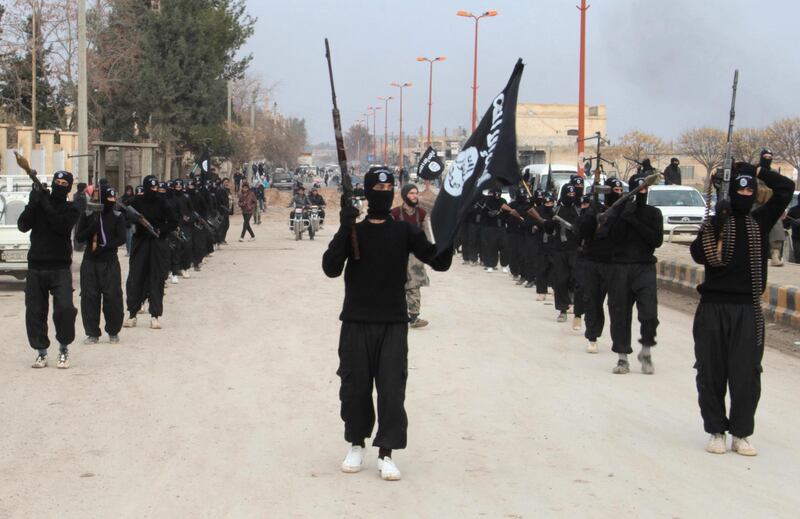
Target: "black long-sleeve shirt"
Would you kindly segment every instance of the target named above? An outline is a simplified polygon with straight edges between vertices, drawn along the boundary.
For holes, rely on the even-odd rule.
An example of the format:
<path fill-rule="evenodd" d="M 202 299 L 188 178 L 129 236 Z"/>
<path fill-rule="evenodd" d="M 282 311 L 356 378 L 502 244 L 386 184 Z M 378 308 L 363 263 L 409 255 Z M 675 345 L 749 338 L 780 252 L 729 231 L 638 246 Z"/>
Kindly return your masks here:
<path fill-rule="evenodd" d="M 663 244 L 663 216 L 659 209 L 650 205 L 637 203 L 635 210 L 631 215 L 625 216 L 621 213 L 620 217 L 611 225 L 609 235 L 613 243 L 612 256 L 612 263 L 629 264 L 647 264 L 656 262 L 654 251 Z M 631 201 L 627 203 L 636 203 Z"/>
<path fill-rule="evenodd" d="M 447 271 L 451 266 L 452 254 L 445 252 L 436 257 L 436 246 L 430 243 L 421 230 L 404 221 L 387 220 L 382 223 L 372 223 L 364 221 L 355 225 L 361 259 L 352 259 L 350 231 L 341 227 L 334 236 L 322 258 L 322 269 L 329 278 L 338 277 L 344 269 L 345 293 L 343 308 L 339 318 L 343 321 L 370 322 L 407 322 L 408 318 L 405 290 L 409 252 L 438 271 Z"/>
<path fill-rule="evenodd" d="M 88 244 L 83 257 L 83 261 L 97 261 L 102 262 L 111 261 L 117 258 L 117 248 L 125 244 L 127 236 L 126 220 L 123 215 L 111 212 L 95 213 L 87 216 L 85 213 L 81 214 L 76 227 L 76 240 Z M 105 246 L 101 236 L 98 237 L 96 250 L 92 250 L 92 236 L 101 232 L 100 221 L 102 217 L 102 230 L 105 234 Z"/>
<path fill-rule="evenodd" d="M 578 235 L 582 242 L 581 252 L 584 257 L 592 261 L 603 263 L 610 263 L 612 259 L 613 242 L 608 238 L 607 233 L 598 232 L 597 212 L 593 209 L 585 209 L 574 224 L 577 229 Z"/>
<path fill-rule="evenodd" d="M 165 200 L 157 197 L 149 198 L 144 196 L 134 198 L 132 206 L 144 216 L 148 221 L 159 233 L 159 238 L 164 239 L 176 228 L 178 223 L 174 211 L 170 208 Z M 135 235 L 140 238 L 145 237 L 153 237 L 137 220 Z"/>
<path fill-rule="evenodd" d="M 745 215 L 734 214 L 735 224 L 735 233 L 733 257 L 726 267 L 713 267 L 708 264 L 702 242 L 702 233 L 695 239 L 690 248 L 694 261 L 705 266 L 705 281 L 696 288 L 701 295 L 701 302 L 709 302 L 727 304 L 746 304 L 752 302 L 752 281 L 745 219 Z M 761 236 L 761 263 L 762 279 L 761 294 L 767 285 L 767 262 L 769 255 L 769 245 L 768 234 L 790 202 L 794 188 L 794 182 L 774 171 L 761 169 L 758 177 L 773 191 L 772 197 L 763 205 L 751 212 L 752 217 L 758 225 Z M 712 219 L 712 225 L 716 220 Z"/>
<path fill-rule="evenodd" d="M 28 204 L 18 218 L 18 228 L 22 233 L 31 231 L 30 241 L 31 245 L 28 254 L 28 265 L 30 269 L 44 270 L 69 268 L 72 260 L 71 232 L 79 217 L 80 213 L 73 203 L 65 200 L 53 202 L 48 193 L 40 193 L 39 197 L 47 197 L 34 205 Z"/>
<path fill-rule="evenodd" d="M 783 221 L 784 228 L 788 229 L 791 228 L 791 232 L 792 240 L 796 241 L 800 239 L 800 203 L 799 203 L 787 211 L 787 218 Z"/>

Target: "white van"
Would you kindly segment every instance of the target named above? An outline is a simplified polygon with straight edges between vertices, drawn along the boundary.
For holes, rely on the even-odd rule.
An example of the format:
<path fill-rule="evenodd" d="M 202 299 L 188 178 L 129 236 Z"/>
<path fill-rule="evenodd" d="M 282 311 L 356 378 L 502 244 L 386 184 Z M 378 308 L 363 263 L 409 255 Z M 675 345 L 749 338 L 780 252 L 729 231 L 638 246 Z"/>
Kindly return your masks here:
<path fill-rule="evenodd" d="M 524 167 L 522 171 L 524 177 L 530 175 L 531 181 L 530 190 L 541 189 L 545 189 L 547 182 L 548 171 L 552 168 L 552 179 L 557 193 L 559 193 L 561 188 L 564 184 L 568 183 L 571 176 L 578 174 L 578 169 L 576 165 L 553 164 L 552 165 L 544 164 L 532 164 Z M 591 179 L 587 177 L 586 181 L 585 190 L 591 183 Z"/>
<path fill-rule="evenodd" d="M 17 229 L 17 221 L 24 208 L 27 204 L 32 183 L 28 175 L 0 176 L 0 275 L 9 275 L 21 280 L 25 278 L 28 270 L 27 255 L 30 245 L 30 233 L 23 233 Z M 41 183 L 46 184 L 45 176 L 39 176 Z"/>

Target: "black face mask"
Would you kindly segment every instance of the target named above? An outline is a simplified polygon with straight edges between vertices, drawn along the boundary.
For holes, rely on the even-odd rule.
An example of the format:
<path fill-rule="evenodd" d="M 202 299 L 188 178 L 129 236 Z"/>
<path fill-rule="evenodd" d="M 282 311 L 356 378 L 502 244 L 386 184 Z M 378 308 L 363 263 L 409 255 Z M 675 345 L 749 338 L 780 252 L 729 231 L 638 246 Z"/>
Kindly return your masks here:
<path fill-rule="evenodd" d="M 368 208 L 367 217 L 374 219 L 388 219 L 390 214 L 391 207 L 394 196 L 394 189 L 387 191 L 380 191 L 370 190 L 365 194 L 368 202 Z"/>
<path fill-rule="evenodd" d="M 561 201 L 561 205 L 565 207 L 571 207 L 574 205 L 575 201 L 575 197 L 565 196 L 564 196 Z"/>
<path fill-rule="evenodd" d="M 64 186 L 54 183 L 51 187 L 51 192 L 50 197 L 53 202 L 62 202 L 66 201 L 67 195 L 69 191 L 69 186 Z"/>
<path fill-rule="evenodd" d="M 622 196 L 620 194 L 615 192 L 613 190 L 605 194 L 605 198 L 604 199 L 605 205 L 610 207 L 612 205 Z"/>
<path fill-rule="evenodd" d="M 771 155 L 763 155 L 760 157 L 759 166 L 762 168 L 766 169 L 770 169 L 771 167 L 772 160 L 773 160 Z"/>
<path fill-rule="evenodd" d="M 757 183 L 754 177 L 748 175 L 736 177 L 731 181 L 729 194 L 732 209 L 735 214 L 747 214 L 751 211 L 755 201 L 757 190 Z M 747 196 L 738 194 L 738 189 L 745 187 L 753 189 L 753 195 Z"/>

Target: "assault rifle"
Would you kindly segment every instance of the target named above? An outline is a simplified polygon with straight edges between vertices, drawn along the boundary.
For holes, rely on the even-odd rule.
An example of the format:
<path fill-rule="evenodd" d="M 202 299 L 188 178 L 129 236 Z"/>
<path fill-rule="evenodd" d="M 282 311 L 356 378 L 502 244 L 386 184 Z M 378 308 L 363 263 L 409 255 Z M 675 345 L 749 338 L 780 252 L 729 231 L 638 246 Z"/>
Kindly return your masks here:
<path fill-rule="evenodd" d="M 159 233 L 147 219 L 137 210 L 131 206 L 125 204 L 117 200 L 116 204 L 119 209 L 127 214 L 130 218 L 135 220 L 139 222 L 152 236 L 159 238 Z"/>
<path fill-rule="evenodd" d="M 611 205 L 608 209 L 597 216 L 598 225 L 603 225 L 607 220 L 614 210 L 631 198 L 637 195 L 641 191 L 657 183 L 661 179 L 661 174 L 657 173 L 654 173 L 645 177 L 645 181 L 636 188 L 623 195 Z"/>
<path fill-rule="evenodd" d="M 210 232 L 214 233 L 214 230 L 207 220 L 201 217 L 197 211 L 192 211 L 193 216 L 195 219 L 197 223 L 204 227 Z"/>
<path fill-rule="evenodd" d="M 729 199 L 729 188 L 731 176 L 733 158 L 732 157 L 732 142 L 735 114 L 735 106 L 738 82 L 738 68 L 734 73 L 731 105 L 729 117 L 729 123 L 725 151 L 723 166 L 723 177 L 721 190 L 719 196 L 720 201 L 725 201 Z M 722 215 L 723 219 L 729 215 Z"/>
<path fill-rule="evenodd" d="M 341 125 L 340 113 L 337 104 L 332 68 L 331 55 L 328 40 L 329 39 L 325 38 L 325 54 L 327 62 L 330 81 L 333 107 L 332 114 L 337 150 L 337 156 L 341 174 L 342 184 L 341 182 L 343 200 L 351 200 L 353 196 L 353 191 L 352 180 L 349 174 L 344 142 Z M 357 260 L 360 259 L 360 254 L 357 236 L 354 225 L 351 228 L 351 245 L 353 252 L 353 258 Z"/>

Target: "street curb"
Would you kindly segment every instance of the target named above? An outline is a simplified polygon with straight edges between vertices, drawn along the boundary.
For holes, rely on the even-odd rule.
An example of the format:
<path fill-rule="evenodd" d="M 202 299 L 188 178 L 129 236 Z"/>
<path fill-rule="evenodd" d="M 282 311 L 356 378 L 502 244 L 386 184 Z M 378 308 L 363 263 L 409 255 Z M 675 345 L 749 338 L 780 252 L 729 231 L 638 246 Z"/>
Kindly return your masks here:
<path fill-rule="evenodd" d="M 762 297 L 764 314 L 767 321 L 780 324 L 800 330 L 800 287 L 789 285 L 780 285 L 769 283 Z M 695 287 L 704 280 L 704 269 L 696 265 L 691 265 L 669 260 L 659 260 L 657 264 L 657 277 L 658 287 L 664 289 L 676 292 L 699 299 L 699 295 Z"/>

